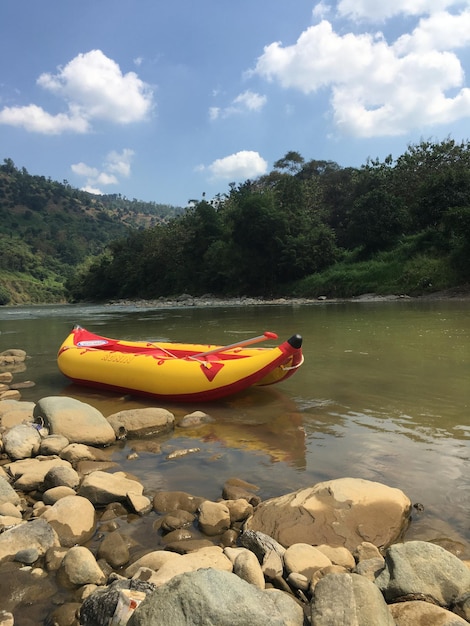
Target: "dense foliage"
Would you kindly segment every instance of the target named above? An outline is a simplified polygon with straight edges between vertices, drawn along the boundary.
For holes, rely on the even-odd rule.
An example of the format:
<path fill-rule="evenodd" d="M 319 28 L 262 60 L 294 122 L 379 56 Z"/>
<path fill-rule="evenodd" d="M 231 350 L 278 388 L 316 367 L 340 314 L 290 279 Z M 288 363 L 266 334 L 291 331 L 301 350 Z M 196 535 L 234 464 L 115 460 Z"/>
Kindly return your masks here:
<path fill-rule="evenodd" d="M 183 214 L 141 231 L 136 231 L 111 243 L 105 253 L 67 281 L 69 293 L 73 299 L 149 298 L 179 294 L 249 295 L 350 296 L 366 291 L 419 293 L 456 286 L 470 281 L 470 143 L 448 139 L 440 143 L 425 142 L 412 146 L 396 160 L 389 156 L 382 162 L 369 160 L 362 168 L 343 168 L 331 161 L 306 161 L 296 152 L 290 152 L 274 164 L 274 170 L 255 181 L 247 181 L 239 185 L 231 184 L 228 193 L 209 202 L 202 198 Z"/>
<path fill-rule="evenodd" d="M 110 242 L 125 236 L 134 229 L 151 227 L 182 212 L 184 209 L 126 199 L 119 195 L 97 196 L 71 187 L 66 180 L 61 183 L 39 176 L 32 176 L 24 169 L 18 169 L 11 159 L 5 159 L 0 168 L 0 304 L 24 302 L 40 302 L 65 300 L 64 281 L 75 273 L 77 267 L 102 253 Z"/>

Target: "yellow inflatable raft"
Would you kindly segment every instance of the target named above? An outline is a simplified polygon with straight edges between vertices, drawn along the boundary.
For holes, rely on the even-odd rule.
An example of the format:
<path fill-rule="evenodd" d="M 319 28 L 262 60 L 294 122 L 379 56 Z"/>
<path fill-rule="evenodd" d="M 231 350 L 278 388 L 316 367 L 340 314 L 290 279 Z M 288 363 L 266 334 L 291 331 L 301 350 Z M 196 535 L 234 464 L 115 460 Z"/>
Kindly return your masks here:
<path fill-rule="evenodd" d="M 227 346 L 215 346 L 211 345 L 119 340 L 100 336 L 76 325 L 59 349 L 57 360 L 60 371 L 71 380 L 78 384 L 180 402 L 202 402 L 214 400 L 231 395 L 255 385 L 268 385 L 281 382 L 294 374 L 303 362 L 301 335 L 295 335 L 274 348 L 252 348 L 247 346 L 268 339 L 277 339 L 277 335 L 267 332 L 263 335 Z"/>

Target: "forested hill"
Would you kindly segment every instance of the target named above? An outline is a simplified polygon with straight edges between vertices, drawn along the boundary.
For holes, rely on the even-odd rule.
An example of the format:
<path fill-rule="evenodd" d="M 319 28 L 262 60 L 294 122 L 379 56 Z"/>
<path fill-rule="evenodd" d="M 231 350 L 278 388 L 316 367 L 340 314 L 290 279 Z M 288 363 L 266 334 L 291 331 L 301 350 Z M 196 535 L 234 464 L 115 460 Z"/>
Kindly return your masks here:
<path fill-rule="evenodd" d="M 18 169 L 11 159 L 6 158 L 0 168 L 0 304 L 10 303 L 55 301 L 64 299 L 65 293 L 63 283 L 73 272 L 75 268 L 104 251 L 109 242 L 127 236 L 131 230 L 150 228 L 183 213 L 184 208 L 150 202 L 127 199 L 119 194 L 97 195 L 73 188 L 66 180 L 61 183 L 42 176 L 30 175 L 25 168 Z"/>

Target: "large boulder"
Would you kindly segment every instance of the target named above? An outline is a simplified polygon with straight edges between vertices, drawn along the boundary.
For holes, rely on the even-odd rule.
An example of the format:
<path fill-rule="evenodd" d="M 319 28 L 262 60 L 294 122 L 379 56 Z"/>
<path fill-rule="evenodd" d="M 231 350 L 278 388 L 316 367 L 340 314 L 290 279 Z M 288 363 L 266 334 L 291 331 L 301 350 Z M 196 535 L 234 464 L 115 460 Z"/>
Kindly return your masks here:
<path fill-rule="evenodd" d="M 96 521 L 94 507 L 88 499 L 75 495 L 70 495 L 60 499 L 43 513 L 40 517 L 47 521 L 59 536 L 61 545 L 67 547 L 85 543 L 94 534 Z"/>
<path fill-rule="evenodd" d="M 385 556 L 385 568 L 374 581 L 388 602 L 393 602 L 400 598 L 415 596 L 426 598 L 442 606 L 451 606 L 462 596 L 468 593 L 470 586 L 470 570 L 461 560 L 450 552 L 438 545 L 422 541 L 411 541 L 390 546 Z"/>
<path fill-rule="evenodd" d="M 72 442 L 98 446 L 112 444 L 115 440 L 114 430 L 104 416 L 96 408 L 73 398 L 57 396 L 51 396 L 40 399 L 34 410 L 34 420 L 43 424 L 51 434 L 62 435 Z"/>
<path fill-rule="evenodd" d="M 377 546 L 388 546 L 399 538 L 408 524 L 411 502 L 403 492 L 376 482 L 351 478 L 343 478 L 316 484 L 317 485 L 262 502 L 255 510 L 253 516 L 246 522 L 246 528 L 263 532 L 272 537 L 285 547 L 298 543 L 306 543 L 312 545 L 326 544 L 332 546 L 343 546 L 352 551 L 363 541 L 367 541 Z"/>
<path fill-rule="evenodd" d="M 138 606 L 128 621 L 128 626 L 144 626 L 150 624 L 167 624 L 173 626 L 189 626 L 203 624 L 217 624 L 217 626 L 245 626 L 250 623 L 259 626 L 302 626 L 304 622 L 303 610 L 292 597 L 278 590 L 261 590 L 232 573 L 208 568 L 182 574 L 174 578 L 148 595 L 146 599 Z"/>

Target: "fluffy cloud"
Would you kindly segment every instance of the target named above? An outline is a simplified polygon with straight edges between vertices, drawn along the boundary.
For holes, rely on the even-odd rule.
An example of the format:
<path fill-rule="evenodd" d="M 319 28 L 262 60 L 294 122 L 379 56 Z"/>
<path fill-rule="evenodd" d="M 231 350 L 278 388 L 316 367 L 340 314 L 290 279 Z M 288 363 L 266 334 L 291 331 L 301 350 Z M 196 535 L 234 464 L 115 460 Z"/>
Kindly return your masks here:
<path fill-rule="evenodd" d="M 362 137 L 401 135 L 414 128 L 449 123 L 470 115 L 470 90 L 464 87 L 464 72 L 460 61 L 454 50 L 470 44 L 470 9 L 457 14 L 452 14 L 442 11 L 421 19 L 412 32 L 398 37 L 395 42 L 388 43 L 380 32 L 338 34 L 327 19 L 306 29 L 292 46 L 283 46 L 279 41 L 266 46 L 252 73 L 272 82 L 277 82 L 282 88 L 298 90 L 308 95 L 322 89 L 330 90 L 333 122 L 342 134 Z M 397 4 L 404 10 L 405 2 L 386 2 L 378 3 L 374 0 L 351 1 L 343 0 L 337 8 L 345 14 L 354 7 L 357 15 L 377 4 L 382 8 L 382 18 Z M 407 13 L 443 8 L 456 2 L 434 0 L 406 0 Z"/>
<path fill-rule="evenodd" d="M 217 160 L 216 160 L 206 168 L 204 167 L 198 169 L 209 170 L 212 180 L 226 180 L 235 181 L 244 180 L 250 178 L 255 178 L 267 172 L 268 163 L 260 156 L 258 152 L 252 151 L 241 151 Z"/>
<path fill-rule="evenodd" d="M 106 157 L 102 169 L 93 167 L 81 162 L 72 165 L 71 170 L 78 177 L 87 179 L 82 189 L 91 193 L 101 194 L 100 186 L 118 184 L 119 180 L 117 176 L 126 177 L 130 176 L 131 166 L 131 161 L 135 151 L 129 149 L 125 149 L 120 153 L 112 150 Z"/>
<path fill-rule="evenodd" d="M 33 104 L 27 106 L 7 107 L 0 111 L 0 123 L 21 127 L 28 131 L 46 134 L 59 134 L 66 131 L 77 133 L 84 133 L 90 131 L 94 121 L 103 121 L 119 124 L 127 124 L 145 120 L 154 106 L 152 89 L 133 72 L 123 74 L 118 64 L 99 50 L 93 50 L 87 53 L 78 55 L 55 74 L 44 73 L 39 76 L 37 84 L 61 98 L 67 105 L 67 112 L 52 115 L 37 105 Z"/>
<path fill-rule="evenodd" d="M 209 108 L 209 115 L 212 120 L 219 118 L 225 118 L 235 114 L 240 114 L 246 112 L 258 112 L 263 108 L 267 101 L 267 97 L 249 90 L 247 90 L 240 94 L 234 99 L 230 105 L 225 108 L 213 107 Z"/>

